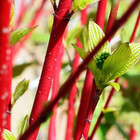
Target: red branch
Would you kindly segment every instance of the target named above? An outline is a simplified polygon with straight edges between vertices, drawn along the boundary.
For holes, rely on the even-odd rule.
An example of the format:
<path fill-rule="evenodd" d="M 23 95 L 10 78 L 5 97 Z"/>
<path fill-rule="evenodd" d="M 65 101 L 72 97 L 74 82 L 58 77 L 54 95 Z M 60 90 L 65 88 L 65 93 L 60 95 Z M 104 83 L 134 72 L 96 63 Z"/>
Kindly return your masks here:
<path fill-rule="evenodd" d="M 86 117 L 83 127 L 81 138 L 85 139 L 86 140 L 87 140 L 90 126 L 93 116 L 93 114 L 97 105 L 98 102 L 100 98 L 100 96 L 102 92 L 103 91 L 98 91 L 96 85 L 94 81 L 93 80 L 92 90 L 90 96 L 90 98 L 88 108 L 86 115 Z"/>
<path fill-rule="evenodd" d="M 40 7 L 39 6 L 39 10 L 38 8 L 33 17 L 33 18 L 30 23 L 29 26 L 30 27 L 34 26 L 38 20 L 42 11 L 47 0 L 43 0 Z"/>
<path fill-rule="evenodd" d="M 72 87 L 70 92 L 69 99 L 69 103 L 68 114 L 67 125 L 66 134 L 66 138 L 64 139 L 69 140 L 73 139 L 72 138 L 73 130 L 74 119 L 75 115 L 75 110 L 74 106 L 76 91 L 77 91 L 76 86 L 76 82 L 75 82 Z M 81 13 L 81 23 L 82 25 L 86 24 L 87 18 L 88 13 L 87 15 L 88 5 Z M 75 55 L 73 63 L 73 72 L 76 71 L 77 67 L 78 68 L 80 57 L 76 51 L 75 50 Z M 82 48 L 82 45 L 78 39 L 77 41 L 77 46 L 81 48 Z"/>
<path fill-rule="evenodd" d="M 114 8 L 112 5 L 111 10 L 108 22 L 106 30 L 106 33 L 108 33 L 111 29 L 113 25 L 117 15 L 118 7 L 119 9 L 120 0 L 118 0 L 116 5 L 115 6 Z M 110 37 L 109 42 L 111 39 Z"/>
<path fill-rule="evenodd" d="M 32 123 L 22 136 L 21 136 L 19 140 L 24 140 L 28 138 L 34 130 L 35 131 L 38 127 L 39 129 L 40 124 L 45 121 L 48 116 L 52 110 L 56 103 L 58 103 L 59 99 L 65 96 L 70 87 L 71 87 L 76 79 L 84 69 L 85 67 L 90 61 L 96 53 L 100 50 L 103 45 L 111 36 L 115 34 L 118 29 L 124 24 L 133 12 L 137 7 L 139 3 L 139 1 L 137 0 L 135 0 L 131 5 L 123 16 L 118 20 L 117 19 L 114 25 L 110 31 L 101 41 L 95 48 L 85 59 L 79 66 L 77 70 L 69 76 L 68 80 L 66 81 L 60 89 L 56 98 L 46 107 L 41 111 L 39 116 L 36 119 L 34 123 Z"/>
<path fill-rule="evenodd" d="M 11 114 L 9 109 L 10 109 L 11 91 L 12 72 L 12 47 L 9 46 L 9 39 L 10 33 L 9 35 L 10 29 L 9 25 L 10 23 L 10 15 L 11 5 L 11 1 L 7 0 L 3 0 L 5 1 L 1 1 L 0 6 L 0 139 L 2 139 L 2 133 L 4 129 L 5 128 L 9 130 L 11 129 L 10 123 L 11 121 Z"/>
<path fill-rule="evenodd" d="M 106 12 L 107 0 L 100 0 L 98 5 L 98 9 L 96 18 L 96 22 L 100 27 L 102 30 L 104 28 L 105 14 Z"/>
<path fill-rule="evenodd" d="M 21 23 L 22 20 L 26 10 L 25 3 L 27 2 L 25 0 L 21 0 L 20 4 L 19 13 L 16 23 L 15 27 L 18 28 Z"/>
<path fill-rule="evenodd" d="M 130 43 L 132 43 L 135 37 L 136 32 L 140 22 L 140 12 L 139 12 L 135 26 L 131 37 L 130 39 Z"/>
<path fill-rule="evenodd" d="M 62 38 L 65 30 L 67 26 L 68 22 L 67 17 L 68 19 L 68 13 L 70 12 L 72 4 L 72 0 L 61 0 L 59 4 L 59 6 L 55 14 L 54 18 L 54 22 L 50 39 L 47 51 L 43 68 L 39 84 L 36 95 L 31 114 L 30 121 L 30 125 L 32 125 L 36 120 L 39 116 L 43 108 L 43 103 L 47 101 L 53 78 L 54 80 L 54 75 L 56 67 L 55 67 L 57 62 L 59 51 L 60 53 L 60 46 L 62 42 Z M 35 140 L 37 136 L 39 128 L 38 126 L 38 129 L 31 135 L 30 139 Z"/>
<path fill-rule="evenodd" d="M 91 135 L 88 139 L 88 140 L 92 140 L 100 124 L 102 117 L 103 119 L 104 114 L 102 111 L 97 121 L 95 126 Z M 111 90 L 105 105 L 104 108 L 104 109 L 108 109 L 107 108 L 110 102 L 115 91 L 115 90 L 113 87 L 112 90 Z M 119 78 L 118 78 L 114 81 L 117 82 L 119 81 Z"/>
<path fill-rule="evenodd" d="M 55 100 L 54 99 L 57 95 L 57 94 L 59 87 L 59 82 L 61 69 L 62 63 L 62 59 L 64 51 L 64 47 L 62 43 L 61 48 L 61 52 L 60 52 L 56 67 L 55 77 L 54 78 L 52 90 L 52 94 L 51 101 Z M 51 118 L 49 128 L 49 132 L 48 139 L 51 140 L 56 140 L 56 120 L 57 108 L 57 104 L 56 104 L 53 109 L 53 114 Z"/>
<path fill-rule="evenodd" d="M 130 134 L 129 139 L 132 140 L 136 140 L 136 133 L 137 133 L 134 127 L 132 126 L 130 126 Z"/>

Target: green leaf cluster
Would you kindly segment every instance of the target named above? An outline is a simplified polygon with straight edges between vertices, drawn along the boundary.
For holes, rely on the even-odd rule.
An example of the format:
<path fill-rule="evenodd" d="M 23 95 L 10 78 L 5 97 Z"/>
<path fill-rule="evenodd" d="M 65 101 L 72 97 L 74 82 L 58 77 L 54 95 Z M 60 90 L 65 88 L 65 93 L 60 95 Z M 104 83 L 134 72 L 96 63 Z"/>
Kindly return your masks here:
<path fill-rule="evenodd" d="M 107 41 L 98 52 L 90 62 L 88 65 L 89 70 L 90 69 L 94 76 L 97 87 L 101 90 L 105 88 L 105 87 L 109 85 L 112 86 L 118 91 L 120 87 L 119 86 L 117 83 L 111 83 L 110 81 L 117 78 L 125 73 L 137 63 L 140 57 L 140 43 L 132 43 L 130 44 L 126 42 L 127 43 L 124 43 L 120 46 L 112 53 L 111 50 L 110 43 Z M 85 46 L 87 47 L 85 50 L 81 49 L 74 45 L 73 45 L 75 49 L 81 57 L 84 60 L 88 54 L 88 53 L 92 51 L 102 39 L 105 36 L 103 32 L 99 26 L 95 23 L 92 21 L 90 21 L 89 24 L 89 45 Z M 103 54 L 111 54 L 109 55 L 103 59 L 100 59 L 100 66 L 99 63 L 99 58 L 101 58 L 105 55 Z"/>

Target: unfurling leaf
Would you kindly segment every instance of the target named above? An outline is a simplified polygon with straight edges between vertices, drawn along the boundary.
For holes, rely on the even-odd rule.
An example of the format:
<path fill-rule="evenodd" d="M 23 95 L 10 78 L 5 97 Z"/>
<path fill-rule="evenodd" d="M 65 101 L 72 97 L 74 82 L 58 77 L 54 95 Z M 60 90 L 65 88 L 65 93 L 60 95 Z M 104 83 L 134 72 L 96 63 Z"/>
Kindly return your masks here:
<path fill-rule="evenodd" d="M 86 8 L 86 6 L 94 2 L 100 1 L 98 0 L 74 0 L 73 3 L 73 9 L 74 11 L 79 10 L 84 10 L 82 9 Z"/>
<path fill-rule="evenodd" d="M 14 45 L 16 43 L 24 37 L 34 29 L 38 26 L 36 26 L 29 28 L 25 28 L 14 30 L 11 34 L 10 45 Z"/>
<path fill-rule="evenodd" d="M 3 139 L 6 140 L 16 140 L 15 136 L 8 130 L 6 129 L 4 129 L 3 135 Z"/>
<path fill-rule="evenodd" d="M 102 30 L 95 22 L 91 21 L 89 23 L 89 46 L 88 51 L 90 51 L 91 52 L 98 44 L 103 38 L 105 35 Z M 99 52 L 95 55 L 95 57 L 99 57 L 102 53 L 106 52 L 111 53 L 111 49 L 109 41 L 107 41 L 102 47 Z"/>
<path fill-rule="evenodd" d="M 108 82 L 106 84 L 107 86 L 111 86 L 118 92 L 120 89 L 120 85 L 118 83 L 114 83 Z"/>
<path fill-rule="evenodd" d="M 23 95 L 28 88 L 29 84 L 29 80 L 24 80 L 26 79 L 23 80 L 17 84 L 19 85 L 16 86 L 16 88 L 13 94 L 13 100 L 12 107 L 18 99 Z"/>
<path fill-rule="evenodd" d="M 117 109 L 113 107 L 108 107 L 107 109 L 101 108 L 102 112 L 105 114 L 107 113 L 116 111 Z"/>

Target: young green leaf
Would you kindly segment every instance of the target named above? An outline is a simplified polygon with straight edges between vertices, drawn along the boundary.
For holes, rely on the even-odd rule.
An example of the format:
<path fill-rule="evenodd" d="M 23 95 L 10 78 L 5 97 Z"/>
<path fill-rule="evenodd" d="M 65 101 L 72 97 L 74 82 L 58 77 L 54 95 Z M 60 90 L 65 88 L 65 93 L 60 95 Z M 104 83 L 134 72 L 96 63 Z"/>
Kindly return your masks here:
<path fill-rule="evenodd" d="M 29 80 L 24 80 L 26 79 L 23 80 L 17 84 L 19 85 L 16 86 L 16 88 L 13 94 L 13 100 L 12 107 L 18 99 L 23 95 L 28 88 L 29 84 Z"/>
<path fill-rule="evenodd" d="M 21 136 L 23 134 L 28 127 L 29 125 L 29 117 L 30 116 L 26 115 L 22 122 L 21 122 L 19 136 Z"/>
<path fill-rule="evenodd" d="M 103 65 L 103 68 L 102 68 L 104 75 L 106 75 L 110 74 L 110 77 L 113 75 L 121 68 L 125 65 L 127 61 L 130 56 L 131 52 L 131 50 L 129 46 L 129 43 L 125 43 L 121 45 L 112 55 L 108 56 L 108 57 L 105 61 Z M 109 80 L 111 79 L 106 79 Z"/>
<path fill-rule="evenodd" d="M 91 52 L 98 44 L 103 38 L 105 35 L 102 30 L 95 22 L 91 21 L 89 23 L 89 46 L 88 51 L 90 51 Z M 95 55 L 95 57 L 99 57 L 103 52 L 106 52 L 111 53 L 111 51 L 110 47 L 111 49 L 110 44 L 108 40 L 102 47 L 100 51 Z"/>
<path fill-rule="evenodd" d="M 82 10 L 88 5 L 94 2 L 100 1 L 98 0 L 74 0 L 73 3 L 73 9 L 74 11 L 78 10 Z"/>
<path fill-rule="evenodd" d="M 118 83 L 114 83 L 108 82 L 106 84 L 107 86 L 111 86 L 118 92 L 120 89 L 120 85 Z"/>
<path fill-rule="evenodd" d="M 6 129 L 4 129 L 3 135 L 3 139 L 6 140 L 16 140 L 15 136 L 8 130 Z"/>
<path fill-rule="evenodd" d="M 71 44 L 75 44 L 77 40 L 77 38 L 80 34 L 82 29 L 80 25 L 81 24 L 77 24 L 73 29 L 68 32 L 66 38 L 65 43 L 66 41 L 66 46 L 70 46 Z"/>
<path fill-rule="evenodd" d="M 124 74 L 125 73 L 131 68 L 139 61 L 140 57 L 140 43 L 132 43 L 129 45 L 131 50 L 131 54 L 129 58 L 127 58 L 127 60 L 125 64 L 124 66 L 123 64 L 122 68 L 121 66 L 119 70 L 118 68 L 118 70 L 113 76 L 112 74 L 111 80 L 116 78 Z"/>
<path fill-rule="evenodd" d="M 91 71 L 93 74 L 95 78 L 96 84 L 97 82 L 97 80 L 98 82 L 102 74 L 101 73 L 101 72 L 97 67 L 94 59 L 93 59 L 89 62 L 88 67 Z M 86 58 L 87 54 L 84 50 L 80 48 L 73 44 L 73 46 L 77 52 L 83 60 Z"/>
<path fill-rule="evenodd" d="M 27 28 L 23 28 L 15 30 L 11 33 L 10 45 L 14 45 L 16 43 L 28 34 L 34 29 L 38 26 L 33 26 L 35 27 Z"/>
<path fill-rule="evenodd" d="M 105 114 L 107 113 L 116 111 L 117 109 L 113 107 L 108 107 L 107 109 L 101 108 L 102 112 Z"/>

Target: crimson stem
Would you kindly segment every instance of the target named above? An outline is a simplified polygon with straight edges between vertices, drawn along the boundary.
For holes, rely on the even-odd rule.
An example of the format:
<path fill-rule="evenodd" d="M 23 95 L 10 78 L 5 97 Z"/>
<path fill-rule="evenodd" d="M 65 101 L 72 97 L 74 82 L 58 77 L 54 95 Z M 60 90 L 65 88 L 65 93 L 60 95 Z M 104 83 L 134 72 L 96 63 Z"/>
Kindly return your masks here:
<path fill-rule="evenodd" d="M 59 90 L 59 91 L 55 99 L 43 109 L 40 113 L 40 114 L 33 123 L 29 127 L 25 132 L 19 139 L 20 140 L 24 140 L 28 138 L 38 127 L 39 129 L 40 124 L 45 121 L 48 116 L 52 110 L 56 103 L 58 103 L 59 99 L 65 96 L 67 92 L 72 85 L 76 79 L 84 69 L 85 67 L 95 55 L 101 48 L 106 41 L 113 35 L 116 33 L 116 32 L 127 20 L 137 7 L 139 3 L 139 1 L 138 0 L 134 0 L 133 2 L 123 16 L 114 23 L 114 25 L 110 31 L 99 43 L 92 52 L 91 51 L 82 63 L 81 63 L 75 72 L 70 75 L 68 79 L 62 86 Z"/>
<path fill-rule="evenodd" d="M 62 42 L 63 35 L 68 23 L 70 17 L 69 16 L 70 11 L 71 13 L 72 0 L 60 0 L 58 8 L 55 14 L 54 15 L 54 21 L 51 34 L 49 43 L 45 59 L 43 67 L 39 84 L 36 95 L 31 113 L 29 124 L 32 125 L 40 115 L 41 112 L 43 108 L 43 103 L 47 101 L 50 90 L 52 83 L 53 78 L 54 80 L 54 75 L 56 67 L 55 67 L 57 63 L 58 55 L 60 51 L 60 46 Z M 30 139 L 35 140 L 37 136 L 39 130 L 39 126 L 30 137 Z"/>
<path fill-rule="evenodd" d="M 59 82 L 61 69 L 62 63 L 62 59 L 64 51 L 64 47 L 63 44 L 59 47 L 61 47 L 61 52 L 60 52 L 56 67 L 55 77 L 54 77 L 52 89 L 52 94 L 51 101 L 55 100 L 54 99 L 57 95 L 57 94 L 59 87 Z M 48 139 L 51 140 L 56 140 L 56 122 L 57 108 L 57 104 L 56 104 L 53 109 L 53 114 L 51 118 L 49 128 Z"/>
<path fill-rule="evenodd" d="M 69 95 L 69 102 L 68 115 L 67 124 L 66 135 L 65 139 L 67 140 L 71 140 L 72 139 L 73 129 L 74 120 L 75 114 L 75 110 L 74 106 L 76 93 L 77 89 L 76 86 L 76 82 L 75 82 L 72 87 Z M 81 23 L 82 25 L 86 24 L 87 19 L 87 15 L 88 5 L 81 13 Z M 74 71 L 78 68 L 80 57 L 76 51 L 75 50 L 75 55 L 73 63 L 73 71 Z M 78 38 L 77 42 L 77 46 L 81 48 L 82 48 L 82 44 L 80 42 Z"/>
<path fill-rule="evenodd" d="M 5 1 L 1 1 L 0 6 L 0 108 L 0 139 L 4 139 L 2 137 L 2 135 L 4 128 L 10 130 L 11 128 L 11 114 L 10 109 L 11 101 L 11 90 L 12 72 L 12 47 L 9 46 L 10 32 L 10 26 L 9 28 L 10 22 L 10 15 L 11 5 L 11 1 L 7 0 L 3 0 Z"/>

